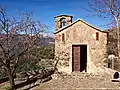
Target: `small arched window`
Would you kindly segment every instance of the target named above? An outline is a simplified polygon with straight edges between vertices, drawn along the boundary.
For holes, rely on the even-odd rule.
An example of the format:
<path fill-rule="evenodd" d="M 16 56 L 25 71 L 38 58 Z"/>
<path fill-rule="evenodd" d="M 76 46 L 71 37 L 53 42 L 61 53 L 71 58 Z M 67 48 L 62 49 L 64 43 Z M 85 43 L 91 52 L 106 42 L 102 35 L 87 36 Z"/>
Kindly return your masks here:
<path fill-rule="evenodd" d="M 61 22 L 60 27 L 61 28 L 66 25 L 66 23 L 65 18 L 63 18 L 59 21 Z"/>

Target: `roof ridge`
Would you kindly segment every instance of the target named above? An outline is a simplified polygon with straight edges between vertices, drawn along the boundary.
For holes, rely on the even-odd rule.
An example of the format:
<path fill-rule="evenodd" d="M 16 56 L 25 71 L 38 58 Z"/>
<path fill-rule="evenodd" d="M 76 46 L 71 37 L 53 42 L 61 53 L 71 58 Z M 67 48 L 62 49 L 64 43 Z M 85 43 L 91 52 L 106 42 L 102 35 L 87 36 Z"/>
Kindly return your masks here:
<path fill-rule="evenodd" d="M 73 19 L 73 16 L 69 15 L 61 14 L 54 17 L 54 18 L 62 16 L 72 17 Z"/>
<path fill-rule="evenodd" d="M 78 19 L 70 24 L 63 27 L 56 31 L 55 31 L 54 35 L 55 34 L 65 29 L 66 28 L 67 28 L 72 25 L 79 21 L 80 21 L 93 28 L 101 32 L 108 33 L 103 30 L 101 30 L 101 29 L 96 27 L 91 24 L 87 23 L 87 22 L 80 18 L 78 18 Z"/>

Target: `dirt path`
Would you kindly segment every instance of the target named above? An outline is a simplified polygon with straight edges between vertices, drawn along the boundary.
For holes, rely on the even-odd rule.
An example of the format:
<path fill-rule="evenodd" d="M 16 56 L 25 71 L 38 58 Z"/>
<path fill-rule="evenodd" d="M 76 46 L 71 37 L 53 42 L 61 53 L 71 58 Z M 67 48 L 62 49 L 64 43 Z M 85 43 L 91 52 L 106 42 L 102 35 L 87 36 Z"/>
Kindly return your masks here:
<path fill-rule="evenodd" d="M 91 90 L 89 89 L 94 90 L 98 89 L 101 90 L 101 89 L 108 90 L 119 90 L 120 88 L 120 83 L 118 82 L 111 82 L 111 77 L 109 76 L 106 75 L 108 74 L 102 75 L 94 75 L 86 73 L 73 73 L 70 75 L 66 75 L 62 77 L 58 77 L 56 80 L 55 78 L 47 82 L 40 84 L 40 85 L 33 88 L 30 90 L 65 90 L 63 89 L 68 90 L 72 90 L 70 89 L 76 90 L 74 89 L 80 90 L 78 89 L 83 90 Z"/>

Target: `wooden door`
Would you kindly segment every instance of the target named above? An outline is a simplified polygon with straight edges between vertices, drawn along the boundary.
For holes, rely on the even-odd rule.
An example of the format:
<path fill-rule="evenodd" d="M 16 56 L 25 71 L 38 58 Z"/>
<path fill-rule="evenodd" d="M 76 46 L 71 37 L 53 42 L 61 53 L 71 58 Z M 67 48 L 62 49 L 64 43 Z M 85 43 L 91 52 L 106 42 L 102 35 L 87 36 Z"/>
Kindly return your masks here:
<path fill-rule="evenodd" d="M 73 71 L 80 71 L 80 46 L 73 46 Z"/>

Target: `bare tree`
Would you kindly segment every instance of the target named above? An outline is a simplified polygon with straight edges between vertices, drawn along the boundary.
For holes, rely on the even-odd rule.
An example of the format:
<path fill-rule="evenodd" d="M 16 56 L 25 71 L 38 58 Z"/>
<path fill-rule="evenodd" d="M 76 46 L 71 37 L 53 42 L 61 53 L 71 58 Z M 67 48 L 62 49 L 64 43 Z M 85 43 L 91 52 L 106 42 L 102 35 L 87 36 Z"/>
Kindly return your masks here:
<path fill-rule="evenodd" d="M 4 9 L 6 8 L 0 7 L 0 32 L 1 30 L 0 37 L 0 63 L 5 67 L 7 74 L 9 77 L 9 81 L 12 88 L 12 90 L 16 90 L 15 84 L 13 76 L 20 60 L 22 60 L 22 58 L 26 53 L 28 56 L 29 51 L 33 48 L 34 48 L 37 42 L 36 43 L 37 38 L 39 35 L 39 33 L 44 31 L 44 27 L 46 26 L 40 25 L 42 24 L 38 21 L 36 21 L 36 22 L 31 19 L 31 13 L 26 12 L 22 13 L 19 13 L 19 17 L 15 18 L 16 17 L 8 17 L 7 13 L 5 12 L 8 10 Z"/>
<path fill-rule="evenodd" d="M 117 37 L 117 32 L 116 27 L 109 30 L 108 41 L 107 46 L 108 50 L 107 48 L 108 52 L 107 51 L 108 55 L 113 54 L 117 56 L 118 54 L 117 50 L 118 52 L 117 47 L 117 39 L 116 35 Z"/>
<path fill-rule="evenodd" d="M 117 30 L 116 28 L 117 32 L 117 43 L 118 53 L 118 57 L 120 57 L 120 37 L 119 33 L 120 31 L 119 27 L 120 27 L 119 25 L 120 21 L 120 0 L 89 0 L 89 4 L 90 8 L 96 12 L 97 12 L 98 15 L 103 17 L 106 18 L 110 19 L 113 25 L 114 22 L 114 27 L 117 27 Z"/>

